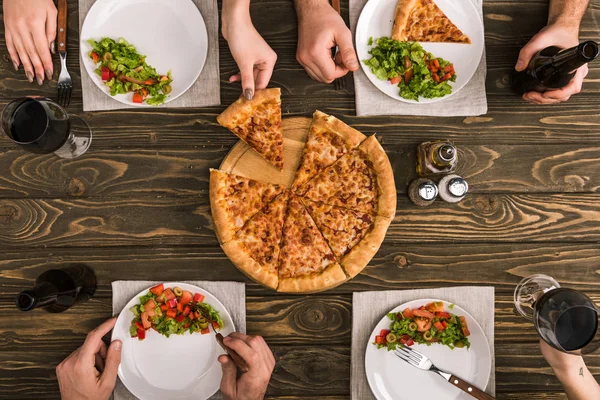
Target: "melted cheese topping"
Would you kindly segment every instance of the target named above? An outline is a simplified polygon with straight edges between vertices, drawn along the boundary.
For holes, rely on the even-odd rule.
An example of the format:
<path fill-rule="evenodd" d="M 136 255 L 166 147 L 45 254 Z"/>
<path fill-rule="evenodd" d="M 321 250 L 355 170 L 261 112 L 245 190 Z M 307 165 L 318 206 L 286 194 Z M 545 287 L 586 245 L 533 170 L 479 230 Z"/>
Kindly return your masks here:
<path fill-rule="evenodd" d="M 279 278 L 288 278 L 304 276 L 324 271 L 329 265 L 336 262 L 334 256 L 317 227 L 305 208 L 297 198 L 291 198 L 289 203 L 287 216 L 284 225 L 280 257 L 279 272 Z"/>

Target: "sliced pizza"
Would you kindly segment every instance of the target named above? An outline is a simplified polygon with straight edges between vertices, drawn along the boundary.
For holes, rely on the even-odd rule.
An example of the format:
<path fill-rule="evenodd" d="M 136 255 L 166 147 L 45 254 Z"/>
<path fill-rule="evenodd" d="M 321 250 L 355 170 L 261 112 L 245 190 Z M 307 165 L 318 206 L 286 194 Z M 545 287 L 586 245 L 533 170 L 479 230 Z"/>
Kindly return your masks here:
<path fill-rule="evenodd" d="M 280 243 L 282 236 L 283 224 L 288 202 L 288 193 L 284 192 L 252 218 L 236 233 L 234 238 L 226 243 L 221 247 L 233 263 L 243 272 L 255 281 L 276 290 L 278 283 L 278 268 L 280 249 Z"/>
<path fill-rule="evenodd" d="M 286 217 L 284 224 L 279 266 L 279 282 L 278 291 L 290 293 L 302 293 L 322 291 L 333 287 L 345 282 L 346 276 L 313 220 L 299 198 L 291 196 Z"/>
<path fill-rule="evenodd" d="M 461 31 L 444 13 L 432 0 L 399 0 L 396 8 L 392 36 L 393 39 L 401 41 L 430 42 L 447 42 L 471 44 L 470 38 Z"/>
<path fill-rule="evenodd" d="M 362 271 L 377 252 L 384 239 L 392 218 L 374 215 L 362 212 L 329 205 L 322 202 L 314 202 L 303 198 L 304 204 L 335 255 L 348 276 L 352 278 Z"/>
<path fill-rule="evenodd" d="M 334 117 L 318 111 L 313 114 L 313 119 L 310 128 L 306 144 L 303 151 L 302 159 L 292 186 L 292 190 L 296 190 L 302 185 L 330 165 L 356 147 L 367 137 Z"/>
<path fill-rule="evenodd" d="M 386 217 L 394 217 L 396 208 L 396 191 L 392 169 L 388 157 L 375 136 L 371 136 L 358 147 L 338 160 L 300 188 L 306 198 L 313 201 L 321 201 L 327 204 L 355 210 L 374 215 L 380 215 Z"/>
<path fill-rule="evenodd" d="M 252 100 L 246 100 L 243 96 L 227 108 L 217 119 L 219 124 L 229 129 L 242 140 L 261 155 L 266 160 L 279 169 L 283 169 L 284 155 L 282 127 L 280 88 L 257 90 Z"/>
<path fill-rule="evenodd" d="M 286 190 L 281 186 L 262 182 L 216 170 L 210 169 L 210 204 L 216 231 L 222 244 L 231 240 L 236 232 L 243 227 L 245 223 L 279 195 Z"/>

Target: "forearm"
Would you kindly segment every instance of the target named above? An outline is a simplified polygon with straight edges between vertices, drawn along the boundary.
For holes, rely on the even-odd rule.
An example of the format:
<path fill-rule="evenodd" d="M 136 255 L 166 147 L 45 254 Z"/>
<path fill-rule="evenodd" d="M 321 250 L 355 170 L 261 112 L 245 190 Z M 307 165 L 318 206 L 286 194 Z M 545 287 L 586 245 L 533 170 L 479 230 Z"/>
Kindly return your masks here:
<path fill-rule="evenodd" d="M 221 19 L 222 33 L 225 39 L 229 41 L 229 36 L 230 28 L 237 24 L 252 24 L 250 16 L 250 0 L 223 0 L 223 3 Z"/>
<path fill-rule="evenodd" d="M 329 0 L 294 0 L 295 9 L 299 22 L 302 18 L 308 14 L 308 12 L 317 8 L 325 6 L 330 6 Z"/>
<path fill-rule="evenodd" d="M 569 400 L 577 400 L 600 399 L 600 387 L 594 377 L 587 368 L 582 358 L 579 364 L 568 366 L 568 369 L 555 369 L 554 371 L 564 388 L 566 394 Z"/>
<path fill-rule="evenodd" d="M 590 0 L 550 0 L 550 3 L 548 19 L 548 25 L 554 24 L 562 26 L 567 29 L 579 32 L 579 27 L 588 6 Z"/>

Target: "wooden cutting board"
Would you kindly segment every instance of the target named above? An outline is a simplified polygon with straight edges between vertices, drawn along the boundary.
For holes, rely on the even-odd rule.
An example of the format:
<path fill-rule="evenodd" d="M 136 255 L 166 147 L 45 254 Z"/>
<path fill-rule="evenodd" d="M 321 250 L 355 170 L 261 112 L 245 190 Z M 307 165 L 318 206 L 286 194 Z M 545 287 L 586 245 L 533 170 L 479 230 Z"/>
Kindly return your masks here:
<path fill-rule="evenodd" d="M 225 157 L 220 166 L 220 170 L 233 174 L 265 182 L 282 185 L 289 188 L 292 184 L 297 170 L 299 166 L 312 119 L 304 117 L 295 117 L 282 120 L 284 148 L 284 169 L 281 171 L 268 162 L 249 146 L 241 140 L 235 145 Z"/>

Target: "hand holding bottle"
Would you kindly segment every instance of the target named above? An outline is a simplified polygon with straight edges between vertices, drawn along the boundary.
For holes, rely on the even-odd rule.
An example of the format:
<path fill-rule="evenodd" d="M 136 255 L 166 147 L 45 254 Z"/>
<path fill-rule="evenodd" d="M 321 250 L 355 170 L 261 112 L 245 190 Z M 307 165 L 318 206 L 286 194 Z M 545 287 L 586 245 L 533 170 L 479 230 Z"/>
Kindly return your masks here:
<path fill-rule="evenodd" d="M 564 25 L 552 24 L 544 28 L 537 34 L 521 49 L 515 69 L 520 72 L 526 69 L 531 59 L 540 51 L 550 46 L 555 46 L 563 48 L 570 48 L 578 45 L 578 29 L 571 28 Z M 558 90 L 550 90 L 543 93 L 539 93 L 534 91 L 528 92 L 523 95 L 523 99 L 534 104 L 554 104 L 566 101 L 573 95 L 581 91 L 584 77 L 588 74 L 588 67 L 585 65 L 578 69 L 575 75 L 568 85 Z"/>
<path fill-rule="evenodd" d="M 101 338 L 112 329 L 116 322 L 116 318 L 111 318 L 89 333 L 83 345 L 57 366 L 56 371 L 62 400 L 109 400 L 116 383 L 117 373 L 121 358 L 121 341 L 114 341 L 108 348 Z"/>

